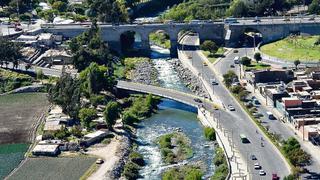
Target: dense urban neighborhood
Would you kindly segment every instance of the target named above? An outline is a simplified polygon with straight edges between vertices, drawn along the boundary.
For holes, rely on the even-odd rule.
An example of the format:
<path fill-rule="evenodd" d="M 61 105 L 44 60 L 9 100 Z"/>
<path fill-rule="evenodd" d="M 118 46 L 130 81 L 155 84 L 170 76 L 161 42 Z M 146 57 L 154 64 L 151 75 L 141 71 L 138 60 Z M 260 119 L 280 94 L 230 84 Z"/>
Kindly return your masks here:
<path fill-rule="evenodd" d="M 146 1 L 86 0 L 0 0 L 0 179 L 28 179 L 32 180 L 71 179 L 93 180 L 108 179 L 126 179 L 199 180 L 203 179 L 220 180 L 232 179 L 277 180 L 320 179 L 320 0 L 295 1 L 291 0 L 185 0 Z"/>

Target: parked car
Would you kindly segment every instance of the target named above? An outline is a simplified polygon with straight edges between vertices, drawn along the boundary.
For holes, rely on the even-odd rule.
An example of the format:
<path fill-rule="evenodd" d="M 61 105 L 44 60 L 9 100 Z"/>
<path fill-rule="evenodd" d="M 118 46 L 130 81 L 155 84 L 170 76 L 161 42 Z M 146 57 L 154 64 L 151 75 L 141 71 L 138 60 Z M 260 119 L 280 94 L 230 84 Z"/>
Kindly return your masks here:
<path fill-rule="evenodd" d="M 239 52 L 236 48 L 235 50 L 234 48 L 233 53 L 238 53 Z"/>
<path fill-rule="evenodd" d="M 260 167 L 259 163 L 255 163 L 254 165 L 254 169 L 261 169 L 261 165 Z"/>
<path fill-rule="evenodd" d="M 255 155 L 251 155 L 251 160 L 257 160 L 257 159 Z"/>
<path fill-rule="evenodd" d="M 235 67 L 232 63 L 230 66 L 230 68 L 234 68 Z"/>
<path fill-rule="evenodd" d="M 228 108 L 228 110 L 233 111 L 235 111 L 235 108 L 231 105 L 229 103 Z"/>
<path fill-rule="evenodd" d="M 266 175 L 266 172 L 264 170 L 260 170 L 259 173 L 260 176 L 262 176 Z"/>

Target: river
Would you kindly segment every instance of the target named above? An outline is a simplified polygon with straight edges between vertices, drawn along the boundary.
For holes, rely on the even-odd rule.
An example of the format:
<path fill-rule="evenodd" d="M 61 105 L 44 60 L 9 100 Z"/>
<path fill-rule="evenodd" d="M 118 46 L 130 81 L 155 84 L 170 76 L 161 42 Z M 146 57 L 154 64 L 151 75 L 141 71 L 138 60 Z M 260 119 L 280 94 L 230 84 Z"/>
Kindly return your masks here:
<path fill-rule="evenodd" d="M 190 106 L 175 101 L 164 99 L 158 106 L 159 109 L 157 113 L 151 117 L 142 121 L 137 129 L 138 151 L 140 153 L 144 156 L 146 162 L 146 166 L 140 171 L 141 179 L 149 179 L 147 180 L 161 179 L 161 173 L 169 167 L 162 162 L 160 150 L 155 142 L 156 138 L 164 134 L 173 132 L 179 127 L 187 136 L 191 141 L 192 148 L 194 153 L 193 157 L 185 161 L 185 163 L 201 162 L 205 169 L 205 177 L 209 177 L 213 174 L 214 168 L 212 161 L 214 154 L 214 144 L 205 140 L 203 133 L 203 128 L 200 122 L 197 118 L 196 109 Z M 168 54 L 166 55 L 165 50 L 161 51 L 156 50 L 159 52 L 152 52 L 151 58 L 159 74 L 158 78 L 162 87 L 170 88 L 186 92 L 190 92 L 180 80 L 168 61 L 170 59 Z"/>

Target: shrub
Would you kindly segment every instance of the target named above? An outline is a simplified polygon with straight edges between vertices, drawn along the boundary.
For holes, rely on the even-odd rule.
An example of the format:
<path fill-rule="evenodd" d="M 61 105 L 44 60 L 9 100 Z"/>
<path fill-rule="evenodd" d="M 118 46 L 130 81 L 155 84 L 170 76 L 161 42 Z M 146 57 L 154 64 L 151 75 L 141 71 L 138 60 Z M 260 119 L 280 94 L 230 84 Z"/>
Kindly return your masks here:
<path fill-rule="evenodd" d="M 242 57 L 240 61 L 241 64 L 245 66 L 249 66 L 251 63 L 251 59 L 250 58 L 245 56 L 246 57 Z"/>
<path fill-rule="evenodd" d="M 137 179 L 139 177 L 139 173 L 138 172 L 140 168 L 138 165 L 132 162 L 128 162 L 128 164 L 127 162 L 124 168 L 123 174 L 127 179 L 132 180 Z"/>
<path fill-rule="evenodd" d="M 137 152 L 133 152 L 129 155 L 129 159 L 134 163 L 140 166 L 144 166 L 145 164 L 145 162 L 142 155 Z"/>
<path fill-rule="evenodd" d="M 205 127 L 204 130 L 204 134 L 206 139 L 208 140 L 215 141 L 216 140 L 216 136 L 215 131 L 214 129 L 209 127 Z"/>
<path fill-rule="evenodd" d="M 83 126 L 88 128 L 90 124 L 91 121 L 97 117 L 97 111 L 95 109 L 91 108 L 81 108 L 79 112 L 79 116 L 81 123 Z"/>

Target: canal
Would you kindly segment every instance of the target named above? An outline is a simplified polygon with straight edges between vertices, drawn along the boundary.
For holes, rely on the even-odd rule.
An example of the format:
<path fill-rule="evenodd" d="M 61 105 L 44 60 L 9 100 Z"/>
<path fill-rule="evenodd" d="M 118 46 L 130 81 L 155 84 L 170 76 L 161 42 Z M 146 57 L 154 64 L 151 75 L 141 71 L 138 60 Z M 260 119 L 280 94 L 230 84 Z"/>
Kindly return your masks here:
<path fill-rule="evenodd" d="M 140 171 L 141 179 L 146 179 L 150 180 L 161 179 L 161 174 L 170 167 L 162 162 L 160 150 L 155 141 L 159 136 L 176 131 L 178 129 L 182 131 L 191 141 L 192 148 L 194 153 L 193 157 L 183 162 L 188 164 L 193 163 L 201 165 L 205 170 L 205 177 L 210 177 L 214 171 L 214 166 L 212 162 L 214 154 L 214 146 L 212 142 L 206 141 L 203 132 L 203 127 L 197 117 L 197 109 L 193 107 L 175 101 L 164 99 L 158 106 L 158 112 L 151 117 L 142 121 L 137 129 L 138 151 L 140 153 L 144 156 L 146 162 L 146 166 Z M 177 74 L 173 69 L 169 62 L 170 60 L 169 55 L 163 52 L 164 51 L 152 52 L 151 58 L 155 66 L 159 73 L 158 77 L 161 85 L 163 87 L 174 89 L 186 92 L 190 92 L 180 80 Z"/>

